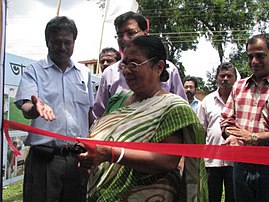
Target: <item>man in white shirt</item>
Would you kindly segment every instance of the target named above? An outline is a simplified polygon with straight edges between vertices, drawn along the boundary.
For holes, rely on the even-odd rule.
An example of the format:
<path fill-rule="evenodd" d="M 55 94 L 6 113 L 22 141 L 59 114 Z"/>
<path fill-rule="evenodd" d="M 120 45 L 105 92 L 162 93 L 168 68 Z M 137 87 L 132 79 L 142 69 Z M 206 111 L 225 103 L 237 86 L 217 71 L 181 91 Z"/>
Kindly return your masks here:
<path fill-rule="evenodd" d="M 198 117 L 206 132 L 206 144 L 211 145 L 221 145 L 224 141 L 221 130 L 220 125 L 220 119 L 221 113 L 224 108 L 233 86 L 235 82 L 237 77 L 237 73 L 235 68 L 230 62 L 226 62 L 219 65 L 217 69 L 216 78 L 218 86 L 218 89 L 205 97 L 202 101 L 201 105 L 198 110 Z M 225 189 L 225 202 L 231 202 L 235 201 L 234 197 L 233 186 L 233 163 L 231 162 L 215 159 L 205 159 L 205 163 L 208 179 L 209 202 L 220 202 L 221 200 L 223 188 L 223 182 Z"/>

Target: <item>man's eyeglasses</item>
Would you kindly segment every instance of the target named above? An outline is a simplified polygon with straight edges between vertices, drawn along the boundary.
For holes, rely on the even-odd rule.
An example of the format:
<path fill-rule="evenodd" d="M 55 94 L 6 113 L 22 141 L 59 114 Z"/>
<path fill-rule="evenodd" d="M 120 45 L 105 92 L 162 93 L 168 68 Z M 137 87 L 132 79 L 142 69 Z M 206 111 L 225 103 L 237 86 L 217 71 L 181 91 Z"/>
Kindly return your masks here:
<path fill-rule="evenodd" d="M 121 38 L 123 38 L 125 34 L 129 37 L 129 38 L 134 36 L 135 35 L 140 31 L 142 30 L 138 29 L 129 29 L 131 30 L 126 30 L 122 32 L 117 32 L 117 35 L 115 37 L 116 39 Z"/>
<path fill-rule="evenodd" d="M 254 54 L 248 54 L 248 60 L 253 60 L 254 56 L 257 60 L 261 60 L 265 59 L 266 56 L 267 58 L 267 54 L 263 53 L 258 53 Z"/>
<path fill-rule="evenodd" d="M 125 70 L 123 69 L 127 68 L 131 70 L 134 70 L 143 65 L 146 64 L 146 63 L 151 61 L 157 57 L 153 57 L 145 61 L 138 64 L 135 62 L 131 62 L 128 64 L 126 64 L 122 62 L 120 64 L 120 69 Z"/>

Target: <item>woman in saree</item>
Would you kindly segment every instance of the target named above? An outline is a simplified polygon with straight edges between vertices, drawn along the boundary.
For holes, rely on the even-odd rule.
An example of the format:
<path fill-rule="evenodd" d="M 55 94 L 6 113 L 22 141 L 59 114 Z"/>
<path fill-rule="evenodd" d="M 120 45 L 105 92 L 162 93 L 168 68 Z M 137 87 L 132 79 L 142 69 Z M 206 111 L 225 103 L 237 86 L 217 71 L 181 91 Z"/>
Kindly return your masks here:
<path fill-rule="evenodd" d="M 166 52 L 163 44 L 158 37 L 150 36 L 138 36 L 132 40 L 124 50 L 124 56 L 120 66 L 130 90 L 125 90 L 113 96 L 110 101 L 105 113 L 100 119 L 95 122 L 90 131 L 90 139 L 124 142 L 172 143 L 176 144 L 189 143 L 204 143 L 204 133 L 197 117 L 185 100 L 179 96 L 162 90 L 160 86 L 160 82 L 167 81 L 168 75 L 166 61 Z M 180 171 L 177 167 L 181 157 L 177 156 L 136 150 L 113 147 L 101 145 L 96 145 L 96 147 L 86 147 L 87 152 L 79 155 L 81 166 L 91 168 L 91 175 L 89 181 L 88 201 L 140 201 L 199 201 L 200 181 L 200 165 L 202 165 L 199 159 L 186 157 L 183 175 L 181 178 Z"/>

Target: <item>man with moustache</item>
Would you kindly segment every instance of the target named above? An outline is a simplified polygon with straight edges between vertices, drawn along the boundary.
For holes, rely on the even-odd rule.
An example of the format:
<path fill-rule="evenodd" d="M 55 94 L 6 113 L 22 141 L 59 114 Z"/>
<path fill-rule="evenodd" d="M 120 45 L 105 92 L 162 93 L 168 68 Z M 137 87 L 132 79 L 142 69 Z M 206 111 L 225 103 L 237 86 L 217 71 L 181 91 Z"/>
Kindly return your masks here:
<path fill-rule="evenodd" d="M 218 85 L 218 89 L 208 95 L 202 100 L 201 105 L 198 110 L 198 117 L 206 132 L 206 144 L 211 145 L 221 145 L 225 141 L 222 136 L 220 125 L 220 119 L 221 113 L 224 108 L 233 86 L 235 82 L 237 77 L 237 73 L 235 67 L 229 62 L 224 62 L 218 66 L 216 74 L 216 80 Z M 233 181 L 232 177 L 233 175 L 233 163 L 227 161 L 215 159 L 205 159 L 205 163 L 207 174 L 208 180 L 209 202 L 221 202 L 222 195 L 223 189 L 223 184 L 224 182 L 225 194 L 225 202 L 234 202 Z"/>
<path fill-rule="evenodd" d="M 221 118 L 222 134 L 224 138 L 227 138 L 223 144 L 231 145 L 252 146 L 269 146 L 269 106 L 268 102 L 269 96 L 269 34 L 265 33 L 253 36 L 247 42 L 246 47 L 248 58 L 248 65 L 253 74 L 251 76 L 237 82 L 234 86 L 223 112 L 222 111 Z M 269 201 L 269 166 L 265 165 L 254 164 L 235 162 L 233 172 L 233 178 L 235 198 L 236 202 L 255 201 Z"/>
<path fill-rule="evenodd" d="M 187 95 L 188 101 L 191 107 L 196 114 L 201 103 L 201 101 L 196 98 L 195 95 L 197 89 L 198 83 L 196 78 L 192 76 L 188 76 L 184 79 L 184 83 L 183 83 L 186 95 Z"/>
<path fill-rule="evenodd" d="M 115 63 L 120 60 L 121 60 L 121 56 L 119 52 L 115 49 L 111 47 L 107 47 L 102 49 L 100 54 L 99 55 L 99 61 L 100 67 L 102 72 L 109 66 Z"/>
<path fill-rule="evenodd" d="M 21 110 L 25 118 L 31 119 L 31 126 L 70 137 L 82 137 L 86 138 L 89 130 L 89 111 L 93 104 L 93 99 L 91 73 L 87 67 L 78 64 L 71 60 L 78 31 L 74 21 L 65 16 L 56 16 L 47 23 L 45 30 L 45 38 L 48 49 L 48 53 L 46 58 L 35 62 L 26 67 L 23 74 L 16 94 L 15 101 L 16 106 Z M 38 135 L 33 133 L 29 133 L 24 143 L 26 146 L 30 146 L 30 150 L 25 162 L 25 169 L 23 187 L 23 201 L 28 202 L 86 202 L 86 197 L 88 173 L 86 169 L 78 167 L 78 160 L 74 154 L 80 151 L 78 146 L 71 142 Z"/>
<path fill-rule="evenodd" d="M 93 115 L 96 119 L 102 116 L 108 103 L 108 101 L 115 93 L 120 91 L 123 89 L 129 89 L 123 76 L 122 71 L 119 67 L 120 62 L 118 62 L 106 68 L 102 75 L 96 97 L 93 109 Z M 115 37 L 117 39 L 120 50 L 123 51 L 128 42 L 136 36 L 148 34 L 148 24 L 146 18 L 138 13 L 133 12 L 129 11 L 117 17 L 114 22 L 115 27 L 117 34 Z M 178 70 L 171 62 L 167 61 L 169 68 L 167 68 L 169 75 L 169 80 L 161 83 L 162 90 L 163 89 L 179 95 L 186 100 L 187 99 L 180 77 Z"/>

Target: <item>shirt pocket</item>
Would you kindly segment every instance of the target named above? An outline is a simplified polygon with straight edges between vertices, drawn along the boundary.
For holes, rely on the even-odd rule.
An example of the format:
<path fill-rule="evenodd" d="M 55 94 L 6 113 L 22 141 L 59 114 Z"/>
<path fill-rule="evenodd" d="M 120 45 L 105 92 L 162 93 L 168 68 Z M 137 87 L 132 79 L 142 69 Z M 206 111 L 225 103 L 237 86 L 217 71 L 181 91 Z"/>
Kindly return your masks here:
<path fill-rule="evenodd" d="M 85 85 L 86 84 L 74 84 L 74 89 L 75 87 L 74 92 L 75 92 L 74 95 L 74 101 L 81 104 L 88 105 L 89 105 L 89 97 L 87 89 Z"/>

